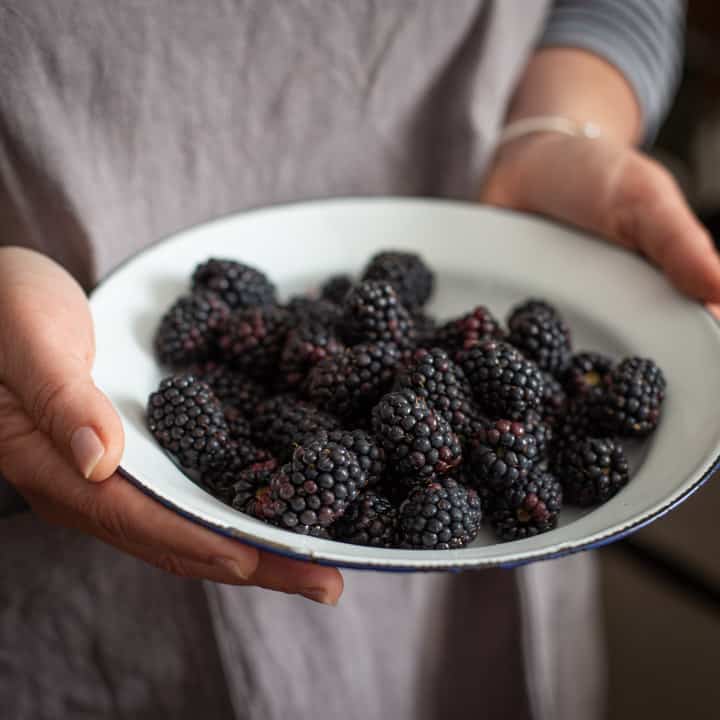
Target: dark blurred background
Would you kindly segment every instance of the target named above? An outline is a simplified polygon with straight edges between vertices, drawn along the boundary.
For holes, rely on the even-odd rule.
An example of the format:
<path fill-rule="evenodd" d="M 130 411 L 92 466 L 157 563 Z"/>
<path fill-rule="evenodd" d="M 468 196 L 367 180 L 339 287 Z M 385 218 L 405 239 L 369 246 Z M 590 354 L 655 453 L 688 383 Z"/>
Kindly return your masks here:
<path fill-rule="evenodd" d="M 716 676 L 720 667 L 720 473 L 676 511 L 624 541 L 598 551 L 603 570 L 603 588 L 609 664 L 610 720 L 638 718 L 697 720 L 720 718 L 720 682 Z M 685 72 L 676 103 L 659 136 L 653 155 L 675 174 L 693 206 L 720 246 L 720 2 L 716 0 L 689 0 Z"/>

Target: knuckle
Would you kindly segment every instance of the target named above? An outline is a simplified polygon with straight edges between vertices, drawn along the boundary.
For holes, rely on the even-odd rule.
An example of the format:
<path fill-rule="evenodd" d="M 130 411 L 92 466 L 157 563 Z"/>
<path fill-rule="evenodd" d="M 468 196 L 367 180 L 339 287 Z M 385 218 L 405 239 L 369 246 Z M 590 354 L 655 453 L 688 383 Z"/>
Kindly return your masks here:
<path fill-rule="evenodd" d="M 106 502 L 101 487 L 86 487 L 81 495 L 78 508 L 80 513 L 91 519 L 99 529 L 121 543 L 126 544 L 133 542 L 132 535 L 125 513 L 113 504 Z"/>

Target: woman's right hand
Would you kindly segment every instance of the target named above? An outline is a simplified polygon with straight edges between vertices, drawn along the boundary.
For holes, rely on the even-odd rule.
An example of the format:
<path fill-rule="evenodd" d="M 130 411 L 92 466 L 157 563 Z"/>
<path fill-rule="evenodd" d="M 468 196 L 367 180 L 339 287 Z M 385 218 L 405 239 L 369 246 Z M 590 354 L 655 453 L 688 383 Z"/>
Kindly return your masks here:
<path fill-rule="evenodd" d="M 40 254 L 19 247 L 0 248 L 0 474 L 25 497 L 36 514 L 50 522 L 81 530 L 156 566 L 178 575 L 240 585 L 255 585 L 290 593 L 298 593 L 317 601 L 335 605 L 343 589 L 342 575 L 335 569 L 302 562 L 264 552 L 212 532 L 177 515 L 142 493 L 115 473 L 123 451 L 123 427 L 111 403 L 93 383 L 90 373 L 95 353 L 91 314 L 83 291 L 63 269 Z"/>

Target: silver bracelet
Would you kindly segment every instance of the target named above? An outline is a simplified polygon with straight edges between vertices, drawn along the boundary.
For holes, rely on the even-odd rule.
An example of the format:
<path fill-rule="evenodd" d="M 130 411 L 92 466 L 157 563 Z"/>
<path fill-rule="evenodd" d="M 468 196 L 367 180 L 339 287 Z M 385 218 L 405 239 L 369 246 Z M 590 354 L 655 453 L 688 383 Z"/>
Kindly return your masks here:
<path fill-rule="evenodd" d="M 583 137 L 589 139 L 598 139 L 601 135 L 600 127 L 590 122 L 581 123 L 562 116 L 546 115 L 548 116 L 532 116 L 515 121 L 504 127 L 497 142 L 497 147 L 521 137 L 540 132 L 555 132 L 577 137 Z"/>

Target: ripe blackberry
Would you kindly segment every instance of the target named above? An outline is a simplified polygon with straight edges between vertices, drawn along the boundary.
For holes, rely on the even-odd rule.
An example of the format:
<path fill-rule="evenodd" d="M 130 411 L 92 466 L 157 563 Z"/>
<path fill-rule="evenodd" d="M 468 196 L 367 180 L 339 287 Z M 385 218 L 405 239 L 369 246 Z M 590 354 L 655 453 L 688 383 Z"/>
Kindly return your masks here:
<path fill-rule="evenodd" d="M 466 350 L 488 339 L 496 339 L 502 337 L 502 331 L 500 325 L 487 308 L 483 306 L 476 306 L 473 311 L 455 319 L 449 321 L 438 328 L 434 336 L 434 344 L 442 347 L 452 354 L 462 350 Z"/>
<path fill-rule="evenodd" d="M 340 353 L 344 347 L 331 330 L 327 326 L 316 321 L 310 321 L 297 326 L 288 333 L 281 356 L 279 366 L 281 377 L 281 384 L 286 388 L 293 388 L 301 384 L 311 370 L 317 363 L 326 358 Z"/>
<path fill-rule="evenodd" d="M 231 495 L 230 501 L 234 509 L 254 515 L 250 503 L 254 503 L 258 490 L 269 485 L 271 478 L 278 468 L 277 460 L 273 459 L 259 461 L 239 471 L 234 477 L 234 482 L 230 485 Z"/>
<path fill-rule="evenodd" d="M 304 534 L 313 534 L 314 529 L 326 529 L 341 516 L 367 484 L 367 479 L 359 464 L 355 454 L 340 444 L 321 438 L 309 438 L 294 450 L 291 462 L 283 466 L 270 480 L 270 496 L 276 504 L 272 509 L 273 517 L 281 527 Z"/>
<path fill-rule="evenodd" d="M 442 415 L 450 424 L 454 431 L 457 425 L 464 430 L 475 412 L 471 404 L 472 393 L 468 382 L 463 372 L 450 358 L 447 352 L 439 348 L 428 350 L 422 349 L 415 351 L 409 364 L 400 369 L 396 377 L 395 390 L 410 389 L 426 401 L 430 409 Z"/>
<path fill-rule="evenodd" d="M 270 457 L 265 451 L 259 450 L 249 443 L 244 443 L 239 447 L 234 446 L 230 453 L 230 459 L 221 466 L 204 471 L 201 475 L 201 484 L 216 498 L 227 504 L 231 504 L 237 492 L 235 486 L 241 479 L 249 480 L 249 475 L 243 475 L 249 468 L 262 466 L 272 467 L 273 470 L 277 468 L 277 461 Z M 256 483 L 255 488 L 260 486 Z"/>
<path fill-rule="evenodd" d="M 348 293 L 352 288 L 354 283 L 352 277 L 346 274 L 338 274 L 330 277 L 320 288 L 320 294 L 322 298 L 338 306 L 342 306 L 345 298 Z"/>
<path fill-rule="evenodd" d="M 217 293 L 231 309 L 237 309 L 270 305 L 275 303 L 275 288 L 265 274 L 252 267 L 236 261 L 224 259 L 211 259 L 197 266 L 192 276 L 192 284 L 193 290 L 205 289 Z"/>
<path fill-rule="evenodd" d="M 385 450 L 370 433 L 360 429 L 349 431 L 344 430 L 318 431 L 313 437 L 338 443 L 355 453 L 361 468 L 366 475 L 368 488 L 376 487 L 381 481 L 385 473 L 386 465 Z"/>
<path fill-rule="evenodd" d="M 541 413 L 548 423 L 555 423 L 565 412 L 567 404 L 567 396 L 561 384 L 554 376 L 549 373 L 542 373 L 543 383 L 543 388 L 541 407 Z"/>
<path fill-rule="evenodd" d="M 290 327 L 288 311 L 276 306 L 269 306 L 261 308 L 249 308 L 235 312 L 226 323 L 218 343 L 224 361 L 230 364 L 236 369 L 254 378 L 268 377 L 274 373 Z"/>
<path fill-rule="evenodd" d="M 410 314 L 400 302 L 394 289 L 388 283 L 364 281 L 351 290 L 344 300 L 342 326 L 350 344 L 382 342 L 393 343 L 401 347 L 411 346 L 414 341 L 414 330 Z"/>
<path fill-rule="evenodd" d="M 208 385 L 198 380 L 193 375 L 177 375 L 163 379 L 157 391 L 150 395 L 147 408 L 147 423 L 150 431 L 163 448 L 172 454 L 186 468 L 200 470 L 222 465 L 226 461 L 230 445 L 228 427 L 219 402 Z"/>
<path fill-rule="evenodd" d="M 588 403 L 590 418 L 597 427 L 602 428 L 605 432 L 625 436 L 641 437 L 650 434 L 657 426 L 665 393 L 666 383 L 662 370 L 650 359 L 633 357 L 625 359 L 612 371 L 606 376 L 600 391 L 590 396 Z"/>
<path fill-rule="evenodd" d="M 610 438 L 586 437 L 569 443 L 557 457 L 555 465 L 557 474 L 561 481 L 567 501 L 573 504 L 584 506 L 605 502 L 617 493 L 629 480 L 629 466 L 622 446 Z"/>
<path fill-rule="evenodd" d="M 586 404 L 575 399 L 569 403 L 565 412 L 558 420 L 554 427 L 552 441 L 550 445 L 549 452 L 551 463 L 555 464 L 555 459 L 562 453 L 567 446 L 592 435 L 593 431 Z"/>
<path fill-rule="evenodd" d="M 285 307 L 290 315 L 292 325 L 299 325 L 307 323 L 324 325 L 328 330 L 334 330 L 342 316 L 342 307 L 325 299 L 306 296 L 295 296 L 289 300 Z"/>
<path fill-rule="evenodd" d="M 553 430 L 552 425 L 545 420 L 537 411 L 529 411 L 524 417 L 522 423 L 525 429 L 526 434 L 531 435 L 534 439 L 538 457 L 544 457 L 548 452 L 553 440 Z"/>
<path fill-rule="evenodd" d="M 538 450 L 535 435 L 528 431 L 523 423 L 501 419 L 487 424 L 479 430 L 471 441 L 470 463 L 472 471 L 468 479 L 473 486 L 479 487 L 486 486 L 493 490 L 510 487 L 526 476 L 539 460 Z"/>
<path fill-rule="evenodd" d="M 465 546 L 477 536 L 481 525 L 481 505 L 479 497 L 473 489 L 465 487 L 452 478 L 443 478 L 435 481 L 427 486 L 414 490 L 400 507 L 398 525 L 398 546 L 405 548 L 438 550 L 459 548 Z"/>
<path fill-rule="evenodd" d="M 563 500 L 562 484 L 552 474 L 532 469 L 527 476 L 521 478 L 514 484 L 495 493 L 491 492 L 484 499 L 483 507 L 486 519 L 489 519 L 497 535 L 501 540 L 510 541 L 534 536 L 555 528 Z"/>
<path fill-rule="evenodd" d="M 429 478 L 437 474 L 446 474 L 462 461 L 460 441 L 442 415 L 431 410 L 425 400 L 412 391 L 406 389 L 385 395 L 372 412 L 373 432 L 386 451 L 389 464 L 396 473 Z"/>
<path fill-rule="evenodd" d="M 592 389 L 601 386 L 605 377 L 614 368 L 614 360 L 602 354 L 594 352 L 582 352 L 572 356 L 569 364 L 561 376 L 562 383 L 567 394 L 572 397 L 583 396 Z"/>
<path fill-rule="evenodd" d="M 360 495 L 350 506 L 341 518 L 334 523 L 331 531 L 333 539 L 343 542 L 368 546 L 389 548 L 394 546 L 398 512 L 389 499 L 371 490 L 367 490 Z"/>
<path fill-rule="evenodd" d="M 483 409 L 497 416 L 520 420 L 529 410 L 540 408 L 544 391 L 544 383 L 539 369 L 531 362 L 524 359 L 517 350 L 505 343 L 497 341 L 486 341 L 459 353 L 459 364 L 469 381 L 475 396 Z"/>
<path fill-rule="evenodd" d="M 339 421 L 334 417 L 317 409 L 317 408 L 290 395 L 278 395 L 260 404 L 255 417 L 251 418 L 251 423 L 254 439 L 268 449 L 283 462 L 291 456 L 295 448 L 309 435 L 322 430 L 330 431 L 339 429 Z"/>
<path fill-rule="evenodd" d="M 534 298 L 530 298 L 512 308 L 511 315 L 528 313 L 535 314 L 546 314 L 560 318 L 560 315 L 557 309 L 546 301 Z"/>
<path fill-rule="evenodd" d="M 262 386 L 240 373 L 231 369 L 224 365 L 213 362 L 209 362 L 190 367 L 191 373 L 201 380 L 209 385 L 227 412 L 227 408 L 231 408 L 246 417 L 252 417 L 255 413 L 257 406 L 266 396 L 266 392 Z"/>
<path fill-rule="evenodd" d="M 542 306 L 534 305 L 529 309 L 525 306 L 512 312 L 508 320 L 509 334 L 507 340 L 520 351 L 526 358 L 535 362 L 541 370 L 551 373 L 561 373 L 567 366 L 571 358 L 570 330 L 559 315 Z"/>
<path fill-rule="evenodd" d="M 378 281 L 390 284 L 395 290 L 401 303 L 410 311 L 415 311 L 422 307 L 429 299 L 433 291 L 434 279 L 432 272 L 423 261 L 420 256 L 414 253 L 387 251 L 375 255 L 370 261 L 362 277 L 362 281 Z"/>
<path fill-rule="evenodd" d="M 356 418 L 365 413 L 389 390 L 393 382 L 396 370 L 401 360 L 401 353 L 395 345 L 387 343 L 372 343 L 357 345 L 347 349 L 343 352 L 320 362 L 310 371 L 305 388 L 308 398 L 319 407 L 343 418 Z"/>
<path fill-rule="evenodd" d="M 214 352 L 217 335 L 223 326 L 230 313 L 228 306 L 216 295 L 206 292 L 184 296 L 177 300 L 163 316 L 154 338 L 155 353 L 160 362 L 174 368 L 180 368 L 208 358 Z"/>

